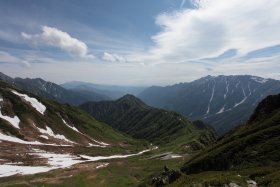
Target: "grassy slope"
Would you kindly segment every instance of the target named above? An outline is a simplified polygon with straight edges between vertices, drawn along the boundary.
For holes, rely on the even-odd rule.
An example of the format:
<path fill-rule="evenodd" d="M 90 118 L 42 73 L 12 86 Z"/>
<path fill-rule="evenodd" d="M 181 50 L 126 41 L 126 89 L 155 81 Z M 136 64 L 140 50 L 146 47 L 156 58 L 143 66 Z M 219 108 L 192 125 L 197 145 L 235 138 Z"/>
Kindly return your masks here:
<path fill-rule="evenodd" d="M 21 186 L 25 186 L 32 187 L 30 186 L 61 187 L 63 186 L 68 187 L 73 187 L 77 186 L 82 187 L 89 187 L 93 186 L 100 187 L 124 187 L 149 186 L 152 177 L 157 175 L 163 171 L 163 167 L 167 164 L 169 168 L 177 168 L 183 164 L 183 159 L 169 160 L 154 160 L 148 159 L 156 152 L 149 152 L 139 156 L 132 157 L 125 159 L 120 159 L 104 161 L 101 163 L 108 162 L 110 166 L 96 170 L 95 165 L 102 162 L 90 162 L 78 165 L 77 168 L 72 168 L 60 170 L 56 170 L 51 172 L 38 174 L 34 175 L 24 176 L 17 176 L 5 178 L 0 178 L 0 185 L 7 186 Z M 84 166 L 81 170 L 80 168 Z"/>
<path fill-rule="evenodd" d="M 91 114 L 97 119 L 105 122 L 113 127 L 134 137 L 140 139 L 145 139 L 166 148 L 168 151 L 174 150 L 179 151 L 177 150 L 185 151 L 184 146 L 190 146 L 195 149 L 203 148 L 216 140 L 212 130 L 207 128 L 198 128 L 188 120 L 181 115 L 177 113 L 154 108 L 148 106 L 137 98 L 133 96 L 128 95 L 116 101 L 91 102 L 81 105 L 81 108 Z"/>
<path fill-rule="evenodd" d="M 59 104 L 55 102 L 37 97 L 29 93 L 27 93 L 29 96 L 38 98 L 40 102 L 41 102 L 45 105 L 47 109 L 44 116 L 35 111 L 29 104 L 21 102 L 18 97 L 11 93 L 10 88 L 15 89 L 4 83 L 0 82 L 0 93 L 10 104 L 9 110 L 16 114 L 20 118 L 22 123 L 27 124 L 29 119 L 33 119 L 39 127 L 44 127 L 44 124 L 51 127 L 54 132 L 58 132 L 63 134 L 69 139 L 75 141 L 79 141 L 79 136 L 71 129 L 66 126 L 62 121 L 61 116 L 66 120 L 66 119 L 76 126 L 79 130 L 79 131 L 84 133 L 97 140 L 106 142 L 114 146 L 109 148 L 101 149 L 95 148 L 96 151 L 108 152 L 111 153 L 117 151 L 122 151 L 131 149 L 133 150 L 137 149 L 138 150 L 142 149 L 146 147 L 147 143 L 143 141 L 136 140 L 115 130 L 111 127 L 104 123 L 100 122 L 96 120 L 90 115 L 79 109 L 66 104 Z M 0 119 L 1 129 L 12 134 L 22 138 L 6 121 Z M 7 113 L 11 113 L 12 112 L 4 110 L 8 107 L 4 107 L 0 110 Z M 84 148 L 76 148 L 80 151 Z M 19 92 L 23 93 L 22 91 Z"/>
<path fill-rule="evenodd" d="M 241 126 L 222 138 L 212 147 L 204 151 L 191 159 L 182 167 L 182 171 L 188 174 L 172 185 L 173 186 L 187 186 L 193 184 L 203 183 L 205 184 L 210 183 L 213 185 L 218 183 L 223 184 L 235 181 L 242 185 L 246 179 L 251 178 L 256 180 L 260 185 L 271 186 L 280 186 L 280 171 L 280 151 L 278 148 L 280 145 L 280 95 L 275 96 L 270 96 L 261 102 L 252 116 L 248 123 Z M 244 177 L 237 177 L 238 174 Z"/>

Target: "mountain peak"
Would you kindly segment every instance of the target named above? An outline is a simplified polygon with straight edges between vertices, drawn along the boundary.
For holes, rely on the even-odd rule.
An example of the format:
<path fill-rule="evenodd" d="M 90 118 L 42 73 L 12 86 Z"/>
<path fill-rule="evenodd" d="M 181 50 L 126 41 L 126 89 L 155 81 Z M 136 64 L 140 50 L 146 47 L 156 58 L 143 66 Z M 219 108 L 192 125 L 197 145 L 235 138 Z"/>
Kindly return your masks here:
<path fill-rule="evenodd" d="M 143 108 L 143 107 L 146 108 L 151 108 L 142 101 L 138 98 L 131 94 L 126 94 L 126 95 L 118 99 L 116 102 L 120 104 L 120 103 L 122 104 L 126 104 L 130 106 L 140 107 Z"/>

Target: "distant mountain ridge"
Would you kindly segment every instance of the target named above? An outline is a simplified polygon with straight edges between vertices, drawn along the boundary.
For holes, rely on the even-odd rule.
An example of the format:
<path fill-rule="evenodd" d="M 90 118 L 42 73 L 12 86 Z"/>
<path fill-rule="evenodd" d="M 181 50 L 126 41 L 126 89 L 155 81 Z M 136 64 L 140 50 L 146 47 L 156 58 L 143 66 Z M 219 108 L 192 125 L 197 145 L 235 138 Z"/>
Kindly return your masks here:
<path fill-rule="evenodd" d="M 93 101 L 108 100 L 112 99 L 107 96 L 96 93 L 92 91 L 83 91 L 79 90 L 79 91 L 68 90 L 54 83 L 46 81 L 40 78 L 31 79 L 29 78 L 24 79 L 20 78 L 16 78 L 14 79 L 2 73 L 0 75 L 0 80 L 14 85 L 18 88 L 32 93 L 42 97 L 56 101 L 62 103 L 67 103 L 73 105 L 78 105 L 88 101 Z"/>
<path fill-rule="evenodd" d="M 67 89 L 76 91 L 81 90 L 88 91 L 92 91 L 96 93 L 98 93 L 102 95 L 106 95 L 113 99 L 117 99 L 127 94 L 137 95 L 145 89 L 146 89 L 146 87 L 136 86 L 126 86 L 106 85 L 96 84 L 85 82 L 77 81 L 73 81 L 71 82 L 67 82 L 63 84 L 61 84 L 61 86 Z"/>
<path fill-rule="evenodd" d="M 80 107 L 92 115 L 98 120 L 106 123 L 117 129 L 130 135 L 135 138 L 145 139 L 151 142 L 159 144 L 176 144 L 177 147 L 184 147 L 189 143 L 196 147 L 202 147 L 211 144 L 215 141 L 215 136 L 212 130 L 202 125 L 198 127 L 181 115 L 175 112 L 171 112 L 151 107 L 147 105 L 139 99 L 132 95 L 125 95 L 125 96 L 115 101 L 88 102 L 81 105 Z"/>
<path fill-rule="evenodd" d="M 245 75 L 237 75 L 235 76 L 207 76 L 188 83 L 182 83 L 165 87 L 160 87 L 156 86 L 148 88 L 139 94 L 139 98 L 148 104 L 152 106 L 179 112 L 193 120 L 200 119 L 212 125 L 219 134 L 224 134 L 239 124 L 246 121 L 252 113 L 257 104 L 266 96 L 280 93 L 280 81 L 271 79 L 265 79 L 260 77 Z"/>

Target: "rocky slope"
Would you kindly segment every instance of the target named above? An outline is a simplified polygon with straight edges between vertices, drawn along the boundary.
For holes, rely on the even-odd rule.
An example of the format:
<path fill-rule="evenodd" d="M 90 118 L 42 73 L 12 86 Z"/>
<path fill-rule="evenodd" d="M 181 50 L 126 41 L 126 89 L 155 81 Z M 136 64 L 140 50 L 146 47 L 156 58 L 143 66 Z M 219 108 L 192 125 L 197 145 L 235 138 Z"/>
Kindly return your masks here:
<path fill-rule="evenodd" d="M 189 83 L 183 83 L 165 87 L 152 87 L 147 89 L 140 94 L 138 97 L 151 106 L 158 107 L 179 112 L 191 119 L 194 120 L 200 119 L 212 125 L 220 135 L 225 133 L 232 129 L 242 122 L 246 122 L 259 102 L 268 95 L 280 93 L 280 81 L 247 75 L 242 75 L 238 76 L 216 76 L 218 77 L 208 76 Z"/>

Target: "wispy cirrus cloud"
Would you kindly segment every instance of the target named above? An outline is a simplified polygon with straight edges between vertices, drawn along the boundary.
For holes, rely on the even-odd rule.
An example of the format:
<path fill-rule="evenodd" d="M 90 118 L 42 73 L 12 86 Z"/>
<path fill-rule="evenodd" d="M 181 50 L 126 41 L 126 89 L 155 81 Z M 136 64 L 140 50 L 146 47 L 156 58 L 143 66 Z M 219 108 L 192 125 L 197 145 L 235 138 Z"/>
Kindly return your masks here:
<path fill-rule="evenodd" d="M 17 57 L 12 55 L 9 53 L 4 51 L 0 51 L 0 62 L 3 63 L 16 64 L 24 67 L 28 67 L 32 66 L 30 64 L 27 60 L 20 58 Z"/>
<path fill-rule="evenodd" d="M 86 44 L 83 42 L 75 38 L 70 36 L 71 35 L 66 32 L 64 32 L 58 29 L 53 27 L 43 26 L 42 29 L 42 33 L 38 34 L 28 34 L 24 32 L 21 33 L 22 37 L 26 40 L 32 42 L 32 44 L 37 45 L 43 45 L 55 47 L 59 48 L 62 50 L 81 57 L 91 58 L 95 57 L 91 54 L 89 54 L 88 48 Z"/>
<path fill-rule="evenodd" d="M 203 58 L 209 58 L 216 57 L 231 49 L 236 49 L 239 55 L 245 55 L 251 51 L 280 44 L 280 36 L 278 33 L 280 29 L 280 18 L 279 14 L 280 10 L 280 1 L 276 0 L 267 1 L 259 0 L 249 0 L 245 1 L 241 0 L 228 1 L 220 0 L 197 0 L 193 2 L 196 8 L 190 9 L 179 10 L 169 13 L 165 13 L 161 14 L 156 17 L 156 23 L 162 30 L 152 37 L 154 44 L 149 50 L 144 53 L 135 54 L 131 54 L 129 59 L 137 61 L 168 62 L 174 61 L 175 62 L 186 60 L 191 60 Z"/>
<path fill-rule="evenodd" d="M 117 62 L 126 62 L 126 61 L 125 57 L 119 54 L 115 54 L 114 52 L 114 54 L 106 52 L 104 52 L 102 58 L 102 60 L 106 61 Z"/>

